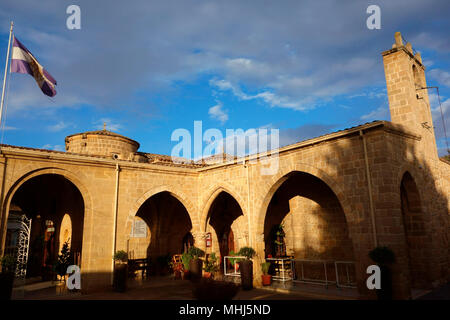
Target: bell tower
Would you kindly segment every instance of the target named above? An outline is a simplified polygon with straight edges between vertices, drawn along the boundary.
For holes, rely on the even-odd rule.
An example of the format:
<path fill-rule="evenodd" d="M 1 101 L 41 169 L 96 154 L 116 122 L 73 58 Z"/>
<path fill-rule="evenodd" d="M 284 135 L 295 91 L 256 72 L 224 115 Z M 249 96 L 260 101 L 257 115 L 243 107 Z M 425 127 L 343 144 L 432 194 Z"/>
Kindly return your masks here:
<path fill-rule="evenodd" d="M 407 129 L 415 133 L 421 137 L 420 145 L 424 156 L 434 158 L 438 157 L 430 105 L 429 100 L 425 75 L 425 69 L 419 52 L 414 53 L 411 43 L 403 44 L 402 36 L 400 32 L 395 32 L 395 42 L 390 50 L 382 52 L 391 118 L 392 123 L 402 125 Z"/>

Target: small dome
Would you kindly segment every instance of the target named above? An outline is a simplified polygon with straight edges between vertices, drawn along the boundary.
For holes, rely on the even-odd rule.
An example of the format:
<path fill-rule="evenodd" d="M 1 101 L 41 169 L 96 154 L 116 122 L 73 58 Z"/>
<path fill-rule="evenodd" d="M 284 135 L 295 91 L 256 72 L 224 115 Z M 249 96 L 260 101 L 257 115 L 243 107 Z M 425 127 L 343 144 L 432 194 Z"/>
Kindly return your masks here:
<path fill-rule="evenodd" d="M 70 135 L 66 137 L 65 142 L 66 151 L 74 153 L 101 156 L 110 157 L 114 159 L 133 160 L 135 154 L 139 148 L 139 143 L 127 137 L 104 129 L 104 130 L 91 131 L 87 132 Z"/>

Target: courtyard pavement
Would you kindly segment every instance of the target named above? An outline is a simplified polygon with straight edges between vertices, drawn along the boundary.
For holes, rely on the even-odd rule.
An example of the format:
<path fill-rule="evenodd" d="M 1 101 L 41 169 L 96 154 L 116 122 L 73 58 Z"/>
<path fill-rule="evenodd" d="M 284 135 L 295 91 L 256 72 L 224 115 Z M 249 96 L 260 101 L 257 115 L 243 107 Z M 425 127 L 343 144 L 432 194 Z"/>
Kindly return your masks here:
<path fill-rule="evenodd" d="M 148 280 L 130 280 L 128 286 L 128 290 L 124 293 L 115 292 L 111 290 L 84 294 L 67 292 L 63 283 L 53 282 L 42 282 L 25 286 L 20 288 L 15 288 L 13 294 L 13 299 L 20 300 L 126 300 L 194 300 L 192 290 L 193 286 L 192 282 L 184 280 L 175 280 L 170 277 L 154 277 Z M 305 285 L 300 287 L 294 288 L 285 287 L 281 286 L 269 288 L 256 288 L 248 291 L 240 290 L 233 300 L 315 300 L 319 299 L 334 300 L 345 300 L 358 298 L 354 291 L 331 288 L 327 289 L 320 286 L 311 286 Z"/>
<path fill-rule="evenodd" d="M 12 300 L 193 300 L 195 299 L 192 293 L 193 285 L 191 281 L 183 280 L 175 280 L 171 277 L 153 277 L 148 280 L 137 279 L 135 280 L 129 280 L 127 292 L 121 293 L 111 290 L 83 294 L 79 292 L 73 293 L 67 291 L 63 282 L 38 282 L 19 287 L 14 288 Z M 271 287 L 256 288 L 248 291 L 240 289 L 233 300 L 356 300 L 359 298 L 355 289 L 340 289 L 333 286 L 326 288 L 322 286 L 314 285 L 301 284 L 293 286 L 289 284 L 274 283 Z M 418 300 L 450 300 L 450 283 L 430 291 L 424 292 L 415 298 Z"/>

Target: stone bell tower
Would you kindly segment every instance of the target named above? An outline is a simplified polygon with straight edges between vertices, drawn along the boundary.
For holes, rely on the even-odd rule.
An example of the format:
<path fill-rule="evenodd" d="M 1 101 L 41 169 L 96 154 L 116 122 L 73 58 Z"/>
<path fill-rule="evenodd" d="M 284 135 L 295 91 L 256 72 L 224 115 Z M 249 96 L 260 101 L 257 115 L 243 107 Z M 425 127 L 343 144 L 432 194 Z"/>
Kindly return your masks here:
<path fill-rule="evenodd" d="M 395 32 L 395 42 L 390 50 L 382 52 L 391 118 L 392 123 L 401 125 L 420 136 L 421 136 L 420 147 L 422 154 L 427 158 L 436 158 L 438 157 L 430 106 L 425 75 L 425 69 L 419 52 L 414 54 L 412 46 L 409 42 L 404 46 L 400 32 Z"/>

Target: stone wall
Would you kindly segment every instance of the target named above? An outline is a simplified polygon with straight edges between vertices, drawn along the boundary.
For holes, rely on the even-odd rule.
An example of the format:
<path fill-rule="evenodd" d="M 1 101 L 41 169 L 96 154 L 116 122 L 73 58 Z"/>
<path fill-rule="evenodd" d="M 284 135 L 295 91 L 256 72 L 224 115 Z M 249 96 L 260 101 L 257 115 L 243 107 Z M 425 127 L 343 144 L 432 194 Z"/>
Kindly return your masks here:
<path fill-rule="evenodd" d="M 73 153 L 90 155 L 103 156 L 113 159 L 133 160 L 139 147 L 139 143 L 126 137 L 104 130 L 102 131 L 98 131 L 76 134 L 67 137 L 65 145 L 67 151 Z"/>
<path fill-rule="evenodd" d="M 322 250 L 330 254 L 325 258 L 354 259 L 359 290 L 362 295 L 371 295 L 365 287 L 366 269 L 371 263 L 367 253 L 375 246 L 371 221 L 371 210 L 365 165 L 363 141 L 357 128 L 334 139 L 325 139 L 285 150 L 279 154 L 279 169 L 275 175 L 260 175 L 261 164 L 255 161 L 193 169 L 133 163 L 119 161 L 119 171 L 117 176 L 115 161 L 68 154 L 10 148 L 3 148 L 1 171 L 4 175 L 2 223 L 2 231 L 12 197 L 26 182 L 45 174 L 55 174 L 65 177 L 79 190 L 84 202 L 84 216 L 82 238 L 82 269 L 88 289 L 108 285 L 111 279 L 115 208 L 116 177 L 118 176 L 118 192 L 116 250 L 129 250 L 131 224 L 136 215 L 145 218 L 146 204 L 156 202 L 158 193 L 165 192 L 185 208 L 191 224 L 191 231 L 198 246 L 205 249 L 204 232 L 215 230 L 210 226 L 210 210 L 219 194 L 227 192 L 243 212 L 230 224 L 235 238 L 235 250 L 248 244 L 257 250 L 256 265 L 265 258 L 265 221 L 277 216 L 269 206 L 275 194 L 279 189 L 288 209 L 281 212 L 277 217 L 287 225 L 287 245 L 300 257 L 326 257 L 316 253 Z M 427 269 L 430 273 L 428 284 L 437 284 L 448 276 L 448 192 L 448 172 L 442 163 L 427 164 L 416 150 L 419 139 L 384 122 L 364 128 L 366 143 L 378 244 L 392 246 L 398 258 L 394 269 L 397 297 L 409 297 L 410 272 L 402 212 L 401 183 L 404 174 L 407 170 L 414 180 L 421 198 L 424 225 L 429 253 Z M 159 201 L 166 207 L 168 222 L 154 227 L 177 226 L 176 216 L 170 213 L 173 207 L 168 201 Z M 173 248 L 180 246 L 173 233 L 166 239 L 152 239 L 159 249 L 166 251 L 158 242 Z M 312 181 L 300 179 L 289 187 L 289 178 L 294 171 L 314 176 Z M 301 233 L 308 231 L 311 236 L 306 245 L 315 250 L 301 252 Z M 213 247 L 209 250 L 219 253 L 218 240 L 213 231 Z M 255 268 L 255 280 L 258 285 L 259 268 Z M 142 240 L 141 246 L 149 245 Z"/>

